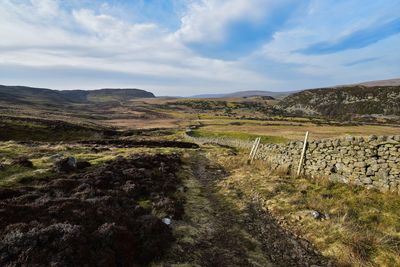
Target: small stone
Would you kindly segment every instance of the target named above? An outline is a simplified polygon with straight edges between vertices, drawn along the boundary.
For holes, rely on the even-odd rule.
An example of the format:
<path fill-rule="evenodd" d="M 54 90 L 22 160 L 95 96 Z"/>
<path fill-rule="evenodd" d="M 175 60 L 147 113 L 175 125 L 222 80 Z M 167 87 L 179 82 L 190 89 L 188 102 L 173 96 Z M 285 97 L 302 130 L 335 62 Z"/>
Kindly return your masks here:
<path fill-rule="evenodd" d="M 311 213 L 311 215 L 314 219 L 319 220 L 324 219 L 325 217 L 325 215 L 315 210 L 312 210 Z"/>
<path fill-rule="evenodd" d="M 167 225 L 171 225 L 172 221 L 170 218 L 164 218 L 163 217 L 162 222 Z"/>

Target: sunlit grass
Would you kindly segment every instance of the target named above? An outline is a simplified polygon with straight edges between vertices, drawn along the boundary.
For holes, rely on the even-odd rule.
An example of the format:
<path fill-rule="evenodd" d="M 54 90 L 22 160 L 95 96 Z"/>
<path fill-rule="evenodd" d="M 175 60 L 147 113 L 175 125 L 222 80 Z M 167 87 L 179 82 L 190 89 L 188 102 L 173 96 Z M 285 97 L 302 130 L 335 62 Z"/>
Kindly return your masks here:
<path fill-rule="evenodd" d="M 227 196 L 233 192 L 241 192 L 248 200 L 257 195 L 262 199 L 261 204 L 275 216 L 284 219 L 290 228 L 312 242 L 324 255 L 336 258 L 339 265 L 348 266 L 400 266 L 400 198 L 395 194 L 385 193 L 340 183 L 335 183 L 323 178 L 312 179 L 303 177 L 297 178 L 271 172 L 262 160 L 248 166 L 242 156 L 230 156 L 218 157 L 219 152 L 211 152 L 210 157 L 216 159 L 231 175 L 219 183 L 220 191 Z M 313 209 L 329 216 L 327 220 L 316 220 L 309 214 Z"/>
<path fill-rule="evenodd" d="M 215 132 L 198 130 L 194 130 L 191 135 L 194 137 L 215 138 L 228 138 L 246 140 L 253 140 L 258 137 L 261 137 L 261 142 L 264 143 L 283 143 L 289 140 L 285 138 L 277 136 L 267 136 L 252 134 L 240 132 Z"/>

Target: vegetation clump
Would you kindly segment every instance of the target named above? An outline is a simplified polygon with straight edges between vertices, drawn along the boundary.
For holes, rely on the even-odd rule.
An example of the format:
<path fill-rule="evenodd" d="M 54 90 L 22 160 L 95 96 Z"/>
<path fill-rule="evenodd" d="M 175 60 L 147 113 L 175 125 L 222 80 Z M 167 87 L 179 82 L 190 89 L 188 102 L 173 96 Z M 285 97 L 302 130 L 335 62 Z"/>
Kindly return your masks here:
<path fill-rule="evenodd" d="M 0 226 L 0 265 L 46 265 L 80 266 L 84 265 L 121 266 L 144 265 L 161 256 L 174 240 L 171 229 L 160 219 L 166 217 L 178 219 L 183 215 L 182 199 L 178 191 L 183 185 L 175 173 L 179 170 L 180 160 L 178 156 L 157 155 L 151 156 L 140 155 L 129 158 L 119 158 L 93 170 L 71 176 L 61 175 L 36 181 L 34 187 L 8 188 L 0 188 L 1 221 Z M 139 204 L 146 199 L 150 204 L 145 207 Z"/>

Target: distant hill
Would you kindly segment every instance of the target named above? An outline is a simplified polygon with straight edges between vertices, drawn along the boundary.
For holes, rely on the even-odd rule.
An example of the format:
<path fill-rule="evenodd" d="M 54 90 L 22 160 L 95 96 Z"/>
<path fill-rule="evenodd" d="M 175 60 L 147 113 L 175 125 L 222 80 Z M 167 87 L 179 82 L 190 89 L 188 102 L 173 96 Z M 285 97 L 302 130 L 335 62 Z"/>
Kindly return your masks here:
<path fill-rule="evenodd" d="M 385 86 L 400 86 L 400 79 L 390 79 L 386 80 L 383 80 L 371 81 L 359 83 L 353 85 L 360 85 L 368 87 Z"/>
<path fill-rule="evenodd" d="M 87 90 L 68 90 L 62 91 L 49 89 L 20 86 L 8 86 L 0 85 L 0 101 L 21 104 L 57 104 L 82 103 L 116 101 L 122 101 L 137 98 L 155 98 L 154 94 L 141 89 L 109 89 Z"/>
<path fill-rule="evenodd" d="M 189 98 L 234 98 L 245 97 L 264 96 L 270 96 L 274 98 L 281 98 L 294 93 L 298 92 L 299 91 L 283 92 L 262 91 L 240 91 L 232 93 L 222 94 L 205 94 L 192 96 Z"/>
<path fill-rule="evenodd" d="M 288 96 L 279 102 L 276 108 L 288 114 L 307 115 L 320 115 L 336 119 L 347 119 L 374 116 L 393 116 L 400 119 L 400 86 L 369 86 L 356 85 L 352 86 L 345 86 L 330 88 L 312 89 L 299 92 Z"/>

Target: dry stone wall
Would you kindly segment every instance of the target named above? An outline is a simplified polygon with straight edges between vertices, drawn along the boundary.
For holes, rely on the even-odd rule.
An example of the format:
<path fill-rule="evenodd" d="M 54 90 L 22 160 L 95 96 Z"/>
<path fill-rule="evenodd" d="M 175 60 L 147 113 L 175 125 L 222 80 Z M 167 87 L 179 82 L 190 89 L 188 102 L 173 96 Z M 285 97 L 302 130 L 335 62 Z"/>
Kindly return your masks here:
<path fill-rule="evenodd" d="M 336 181 L 364 186 L 368 188 L 376 188 L 382 191 L 390 191 L 400 193 L 400 135 L 395 136 L 370 136 L 366 138 L 360 137 L 347 137 L 340 139 L 335 139 L 317 140 L 308 142 L 303 167 L 303 174 L 314 177 L 327 177 L 332 180 Z M 303 142 L 291 142 L 283 145 L 271 144 L 261 144 L 255 159 L 268 160 L 273 168 L 285 166 L 294 174 L 299 164 Z"/>

